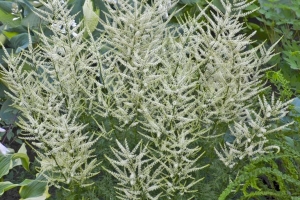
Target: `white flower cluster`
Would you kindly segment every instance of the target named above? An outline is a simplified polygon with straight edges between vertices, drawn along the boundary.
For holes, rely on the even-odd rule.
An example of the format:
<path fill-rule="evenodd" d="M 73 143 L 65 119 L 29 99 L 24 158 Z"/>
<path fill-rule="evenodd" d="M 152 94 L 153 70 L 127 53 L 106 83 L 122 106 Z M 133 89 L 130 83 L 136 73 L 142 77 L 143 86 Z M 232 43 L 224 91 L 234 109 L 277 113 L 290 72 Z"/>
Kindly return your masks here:
<path fill-rule="evenodd" d="M 66 12 L 68 6 L 68 2 L 64 0 L 54 0 L 50 1 L 46 1 L 48 2 L 40 1 L 38 2 L 47 8 L 52 12 L 41 10 L 43 9 L 35 9 L 35 14 L 39 16 L 42 20 L 43 19 L 51 24 L 50 29 L 55 33 L 71 35 L 74 37 L 78 37 L 77 29 L 79 28 L 74 19 L 74 15 L 73 17 L 69 16 Z"/>
<path fill-rule="evenodd" d="M 161 3 L 160 2 L 158 9 L 160 13 L 161 11 L 163 19 L 166 19 L 164 20 L 168 19 L 169 16 L 168 11 L 172 6 L 172 4 L 171 0 L 166 0 L 165 2 Z"/>
<path fill-rule="evenodd" d="M 245 158 L 254 159 L 258 158 L 260 155 L 268 153 L 273 152 L 274 148 L 279 153 L 280 149 L 277 145 L 268 144 L 269 140 L 267 139 L 267 135 L 281 130 L 292 124 L 290 123 L 277 127 L 272 126 L 271 123 L 272 122 L 279 119 L 283 117 L 287 114 L 287 107 L 293 100 L 283 103 L 278 100 L 274 104 L 274 92 L 271 100 L 271 104 L 269 104 L 263 95 L 263 100 L 259 98 L 260 111 L 258 113 L 252 110 L 246 109 L 245 113 L 246 115 L 245 119 L 239 122 L 234 122 L 234 125 L 229 127 L 230 129 L 230 134 L 235 138 L 232 143 L 228 142 L 223 146 L 221 146 L 222 152 L 221 154 L 215 147 L 215 150 L 221 161 L 227 166 L 231 168 L 235 166 L 239 161 Z"/>
<path fill-rule="evenodd" d="M 53 23 L 51 26 L 52 30 L 54 30 L 56 32 L 60 32 L 64 34 L 66 34 L 66 28 L 69 28 L 71 30 L 75 28 L 76 28 L 77 25 L 74 19 L 68 22 L 69 23 L 64 23 L 61 21 L 58 21 L 57 23 Z M 71 34 L 75 37 L 79 36 L 78 35 L 75 31 L 72 31 Z M 63 23 L 59 23 L 61 22 Z"/>
<path fill-rule="evenodd" d="M 13 20 L 13 21 L 17 20 L 21 18 L 20 16 L 21 16 L 22 9 L 19 9 L 19 7 L 17 3 L 12 3 L 12 8 L 11 9 L 12 13 L 10 14 L 17 16 L 11 20 Z"/>
<path fill-rule="evenodd" d="M 117 172 L 106 170 L 120 181 L 120 185 L 116 188 L 122 193 L 119 193 L 119 199 L 125 200 L 130 199 L 139 199 L 140 196 L 144 196 L 151 200 L 156 200 L 160 199 L 161 193 L 154 196 L 151 193 L 159 188 L 160 188 L 161 181 L 158 177 L 161 172 L 161 167 L 158 167 L 157 166 L 157 161 L 153 163 L 152 159 L 147 158 L 149 152 L 147 149 L 147 144 L 142 150 L 141 141 L 131 150 L 130 150 L 126 140 L 125 141 L 125 147 L 117 140 L 117 144 L 120 150 L 112 148 L 112 151 L 118 160 L 114 160 L 107 157 L 110 162 L 116 171 Z M 136 152 L 140 147 L 140 152 L 136 154 Z M 154 167 L 158 168 L 153 170 Z"/>
<path fill-rule="evenodd" d="M 53 34 L 49 37 L 42 33 L 37 33 L 40 38 L 38 47 L 31 46 L 17 55 L 10 55 L 7 51 L 4 59 L 9 68 L 2 66 L 3 78 L 12 93 L 8 95 L 22 114 L 18 125 L 25 131 L 23 135 L 25 140 L 32 140 L 40 159 L 41 166 L 40 170 L 53 184 L 77 182 L 81 185 L 91 176 L 96 165 L 92 147 L 101 134 L 105 135 L 103 143 L 122 137 L 127 138 L 123 146 L 117 139 L 116 144 L 118 148 L 110 148 L 115 158 L 106 156 L 112 167 L 106 170 L 118 180 L 118 199 L 174 199 L 179 195 L 184 199 L 196 191 L 196 184 L 203 179 L 194 177 L 195 172 L 207 166 L 201 159 L 205 156 L 201 147 L 214 152 L 212 147 L 207 146 L 206 136 L 216 139 L 216 143 L 223 141 L 218 130 L 219 125 L 233 124 L 229 129 L 235 140 L 221 145 L 221 150 L 214 149 L 220 159 L 229 167 L 234 167 L 237 162 L 246 158 L 252 159 L 279 148 L 269 143 L 268 135 L 282 129 L 286 126 L 275 127 L 270 124 L 286 115 L 288 102 L 275 101 L 273 96 L 269 104 L 264 97 L 257 100 L 260 110 L 254 110 L 256 103 L 252 100 L 265 89 L 261 79 L 265 70 L 262 66 L 273 57 L 272 49 L 266 50 L 263 45 L 250 49 L 251 37 L 239 34 L 243 28 L 239 18 L 245 16 L 242 10 L 247 4 L 247 0 L 221 1 L 225 12 L 210 4 L 196 16 L 187 16 L 174 27 L 169 22 L 176 12 L 171 13 L 170 9 L 176 2 L 172 0 L 141 1 L 137 0 L 107 0 L 106 3 L 117 3 L 118 7 L 107 5 L 105 19 L 99 19 L 102 28 L 97 39 L 92 33 L 86 39 L 83 35 L 85 30 L 77 32 L 82 22 L 76 24 L 69 8 L 64 0 L 40 1 L 49 11 L 38 10 L 37 15 L 49 23 Z M 213 9 L 210 17 L 205 13 L 208 8 Z M 100 151 L 99 157 L 104 156 Z M 132 150 L 129 145 L 135 146 Z"/>

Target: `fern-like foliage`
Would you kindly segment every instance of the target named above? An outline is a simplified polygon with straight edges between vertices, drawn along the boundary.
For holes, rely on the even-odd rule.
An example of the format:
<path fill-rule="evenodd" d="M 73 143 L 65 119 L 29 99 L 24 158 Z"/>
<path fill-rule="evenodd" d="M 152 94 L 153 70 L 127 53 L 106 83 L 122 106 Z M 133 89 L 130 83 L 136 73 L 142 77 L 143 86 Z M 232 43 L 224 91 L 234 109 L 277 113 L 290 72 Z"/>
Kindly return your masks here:
<path fill-rule="evenodd" d="M 258 158 L 254 161 L 244 167 L 239 173 L 238 177 L 230 183 L 220 196 L 218 200 L 235 198 L 244 199 L 251 199 L 261 197 L 271 197 L 277 199 L 292 199 L 292 197 L 298 198 L 300 194 L 299 191 L 300 182 L 299 175 L 299 166 L 300 162 L 299 157 L 299 152 L 290 147 L 286 144 L 281 142 L 271 141 L 285 150 L 277 154 L 273 154 L 263 155 Z"/>

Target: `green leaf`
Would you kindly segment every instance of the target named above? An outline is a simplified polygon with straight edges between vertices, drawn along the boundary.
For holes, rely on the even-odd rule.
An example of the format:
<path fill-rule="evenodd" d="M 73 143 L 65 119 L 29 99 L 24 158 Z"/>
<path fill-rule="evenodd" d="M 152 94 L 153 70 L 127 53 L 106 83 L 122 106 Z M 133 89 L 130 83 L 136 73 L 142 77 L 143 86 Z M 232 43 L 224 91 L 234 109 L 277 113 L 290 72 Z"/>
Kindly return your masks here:
<path fill-rule="evenodd" d="M 9 40 L 19 34 L 23 33 L 27 33 L 27 29 L 25 27 L 21 26 L 16 26 L 18 27 L 7 28 L 2 31 L 2 32 Z"/>
<path fill-rule="evenodd" d="M 284 137 L 285 139 L 287 144 L 292 147 L 294 148 L 295 147 L 294 142 L 294 140 L 290 137 L 286 136 Z"/>
<path fill-rule="evenodd" d="M 290 114 L 292 116 L 300 117 L 300 100 L 297 96 L 293 101 L 292 103 L 293 107 L 293 109 Z"/>
<path fill-rule="evenodd" d="M 27 150 L 25 146 L 25 144 L 22 144 L 19 150 L 18 149 L 18 153 L 22 153 L 27 154 Z"/>
<path fill-rule="evenodd" d="M 0 34 L 0 45 L 4 45 L 6 40 L 6 38 L 4 34 Z"/>
<path fill-rule="evenodd" d="M 255 30 L 263 32 L 265 31 L 261 28 L 262 27 L 254 23 L 248 22 L 246 24 L 249 29 L 252 30 L 254 29 Z"/>
<path fill-rule="evenodd" d="M 38 16 L 33 12 L 30 12 L 26 17 L 22 19 L 21 23 L 22 25 L 30 28 L 30 29 L 34 28 L 38 28 L 42 25 L 46 25 L 49 23 L 47 22 Z M 48 11 L 49 13 L 49 9 L 44 6 L 40 6 L 42 7 L 39 7 L 39 10 Z"/>
<path fill-rule="evenodd" d="M 7 38 L 10 39 L 15 36 L 19 34 L 18 32 L 12 32 L 6 31 L 2 31 L 3 35 Z"/>
<path fill-rule="evenodd" d="M 68 3 L 68 5 L 72 8 L 70 13 L 71 15 L 75 15 L 75 21 L 78 22 L 82 20 L 83 18 L 82 10 L 84 2 L 86 1 L 84 0 L 69 0 Z M 102 2 L 101 0 L 100 2 Z"/>
<path fill-rule="evenodd" d="M 12 159 L 16 160 L 18 159 L 22 160 L 21 161 L 22 166 L 28 171 L 29 171 L 29 158 L 27 154 L 23 153 L 14 153 Z M 20 163 L 16 162 L 15 161 L 16 165 L 13 165 L 13 167 L 17 165 L 20 165 L 18 164 Z"/>
<path fill-rule="evenodd" d="M 0 99 L 5 99 L 6 97 L 5 91 L 11 91 L 5 86 L 7 85 L 4 85 L 0 80 Z M 0 79 L 2 76 L 2 74 L 0 74 Z M 1 52 L 0 55 L 1 57 Z"/>
<path fill-rule="evenodd" d="M 0 178 L 7 174 L 8 174 L 12 164 L 12 154 L 8 154 L 5 156 L 4 157 L 1 153 L 0 155 Z"/>
<path fill-rule="evenodd" d="M 34 180 L 30 179 L 26 179 L 24 180 L 20 183 L 17 185 L 21 186 L 25 186 L 32 182 Z"/>
<path fill-rule="evenodd" d="M 299 70 L 300 68 L 300 62 L 298 62 L 298 60 L 291 58 L 284 58 L 284 60 L 286 60 L 290 67 L 291 68 L 297 70 Z"/>
<path fill-rule="evenodd" d="M 12 37 L 14 38 L 11 38 L 10 42 L 12 43 L 12 47 L 16 49 L 16 53 L 18 53 L 22 51 L 24 49 L 28 47 L 29 43 L 28 33 L 20 33 L 22 34 L 17 34 L 19 35 Z"/>
<path fill-rule="evenodd" d="M 19 26 L 21 21 L 20 19 L 14 20 L 13 19 L 17 17 L 12 14 L 11 15 L 11 10 L 13 3 L 11 2 L 4 1 L 0 1 L 0 18 L 2 23 L 11 27 Z"/>
<path fill-rule="evenodd" d="M 201 2 L 201 0 L 180 0 L 180 3 L 185 4 L 195 4 Z"/>
<path fill-rule="evenodd" d="M 99 9 L 96 9 L 96 11 L 94 11 L 92 2 L 90 1 L 92 0 L 86 0 L 83 6 L 83 13 L 84 17 L 83 18 L 86 29 L 87 27 L 91 33 L 95 30 L 98 24 L 99 18 Z M 87 36 L 87 33 L 84 34 Z"/>
<path fill-rule="evenodd" d="M 47 181 L 43 180 L 43 178 L 39 177 L 35 180 L 25 180 L 25 185 L 22 186 L 19 191 L 21 198 L 21 200 L 43 200 L 49 197 L 50 195 L 48 192 L 48 185 Z M 22 184 L 24 181 L 21 183 Z"/>
<path fill-rule="evenodd" d="M 16 184 L 14 184 L 8 181 L 4 181 L 6 182 L 0 182 L 0 196 L 3 195 L 4 192 L 11 189 L 16 187 L 20 185 Z"/>
<path fill-rule="evenodd" d="M 13 124 L 16 120 L 16 114 L 14 114 L 14 109 L 15 111 L 17 110 L 9 106 L 12 104 L 12 100 L 11 99 L 7 99 L 3 104 L 0 110 L 0 118 L 7 124 Z"/>

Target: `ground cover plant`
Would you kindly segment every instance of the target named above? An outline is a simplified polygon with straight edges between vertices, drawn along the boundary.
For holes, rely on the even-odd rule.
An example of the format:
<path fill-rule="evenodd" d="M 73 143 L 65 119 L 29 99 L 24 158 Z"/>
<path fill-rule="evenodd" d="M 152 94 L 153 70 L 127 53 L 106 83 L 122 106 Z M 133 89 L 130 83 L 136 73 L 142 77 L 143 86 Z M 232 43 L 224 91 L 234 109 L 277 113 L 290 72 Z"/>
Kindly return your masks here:
<path fill-rule="evenodd" d="M 194 15 L 182 14 L 176 1 L 151 1 L 123 0 L 103 2 L 106 7 L 101 19 L 92 1 L 83 1 L 83 20 L 79 21 L 66 0 L 39 1 L 43 9 L 31 7 L 32 11 L 47 25 L 44 29 L 28 30 L 26 48 L 16 49 L 14 55 L 3 49 L 2 79 L 8 88 L 6 93 L 18 115 L 17 125 L 22 131 L 19 135 L 36 153 L 38 179 L 46 180 L 49 187 L 57 188 L 54 199 L 225 199 L 275 198 L 290 199 L 299 197 L 299 144 L 289 136 L 299 134 L 299 98 L 282 102 L 276 95 L 266 93 L 267 88 L 263 79 L 266 71 L 273 68 L 267 64 L 274 57 L 273 50 L 277 43 L 266 49 L 263 44 L 253 45 L 254 31 L 249 35 L 243 33 L 243 26 L 240 19 L 254 12 L 244 10 L 253 3 L 243 0 L 229 1 L 221 0 L 219 6 L 210 3 L 204 8 L 198 7 Z M 47 198 L 47 187 L 43 188 L 43 198 Z M 294 106 L 293 112 L 288 111 L 289 104 Z M 7 152 L 0 155 L 5 159 Z M 38 43 L 32 38 L 38 38 Z"/>

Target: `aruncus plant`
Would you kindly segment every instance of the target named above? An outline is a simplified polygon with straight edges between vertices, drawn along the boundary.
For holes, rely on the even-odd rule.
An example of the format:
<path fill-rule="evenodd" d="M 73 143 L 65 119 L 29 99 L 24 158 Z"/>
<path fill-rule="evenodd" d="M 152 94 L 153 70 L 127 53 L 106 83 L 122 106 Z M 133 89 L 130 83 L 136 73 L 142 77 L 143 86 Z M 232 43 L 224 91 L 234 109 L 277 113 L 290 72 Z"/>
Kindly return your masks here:
<path fill-rule="evenodd" d="M 38 174 L 44 174 L 50 183 L 58 187 L 62 185 L 74 183 L 84 186 L 89 184 L 89 178 L 96 174 L 95 168 L 100 157 L 94 158 L 93 153 L 98 141 L 116 139 L 116 147 L 111 147 L 112 155 L 105 155 L 112 167 L 104 169 L 119 181 L 117 197 L 121 199 L 190 199 L 198 190 L 194 188 L 201 179 L 194 179 L 194 173 L 201 173 L 201 169 L 209 166 L 202 158 L 216 153 L 226 166 L 232 167 L 246 158 L 253 159 L 280 147 L 268 143 L 268 134 L 279 130 L 285 127 L 272 127 L 270 123 L 285 115 L 288 103 L 275 102 L 274 96 L 270 105 L 264 97 L 259 99 L 259 94 L 265 89 L 261 79 L 264 71 L 271 67 L 263 67 L 272 57 L 272 47 L 266 50 L 262 44 L 249 50 L 252 34 L 248 36 L 240 34 L 243 28 L 238 19 L 250 13 L 243 13 L 243 9 L 251 4 L 244 0 L 229 1 L 221 0 L 225 12 L 221 11 L 212 4 L 203 9 L 198 16 L 188 16 L 176 26 L 169 25 L 169 21 L 177 13 L 169 11 L 178 2 L 158 0 L 152 2 L 132 0 L 107 1 L 107 12 L 104 19 L 98 19 L 103 27 L 97 38 L 80 22 L 76 23 L 65 2 L 60 0 L 40 1 L 48 10 L 36 10 L 37 15 L 50 23 L 48 27 L 53 34 L 48 38 L 43 32 L 36 33 L 41 39 L 38 47 L 30 47 L 19 54 L 7 55 L 5 60 L 9 68 L 1 67 L 4 74 L 3 79 L 12 91 L 7 95 L 14 101 L 13 106 L 22 112 L 18 125 L 24 130 L 23 139 L 30 141 L 38 156 L 41 165 Z M 232 143 L 224 141 L 223 133 L 218 127 L 224 124 L 230 128 L 230 132 L 235 138 Z M 221 149 L 199 145 L 209 138 L 224 144 Z M 207 9 L 211 9 L 210 15 L 206 14 Z M 259 104 L 260 112 L 254 109 Z M 90 37 L 83 37 L 88 32 Z"/>

